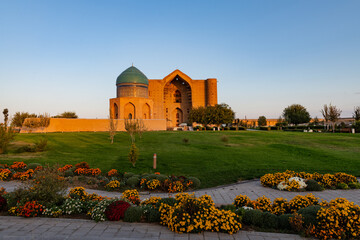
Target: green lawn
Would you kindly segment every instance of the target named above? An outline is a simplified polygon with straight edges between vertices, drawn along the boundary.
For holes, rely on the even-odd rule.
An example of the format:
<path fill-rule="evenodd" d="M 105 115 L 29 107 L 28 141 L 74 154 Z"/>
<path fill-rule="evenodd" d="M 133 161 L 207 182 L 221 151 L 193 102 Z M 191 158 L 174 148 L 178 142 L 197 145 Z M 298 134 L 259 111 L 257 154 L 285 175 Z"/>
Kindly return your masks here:
<path fill-rule="evenodd" d="M 121 171 L 140 173 L 152 171 L 153 154 L 156 153 L 158 157 L 158 171 L 164 174 L 169 174 L 191 176 L 197 176 L 202 182 L 202 187 L 208 187 L 235 182 L 240 179 L 247 179 L 259 177 L 265 173 L 289 169 L 297 171 L 319 172 L 324 173 L 341 171 L 360 176 L 360 134 L 299 133 L 292 132 L 264 131 L 216 132 L 209 131 L 205 132 L 146 132 L 141 139 L 136 139 L 140 154 L 136 168 L 132 168 L 127 156 L 130 146 L 129 136 L 125 133 L 116 134 L 114 145 L 110 144 L 108 133 L 65 133 L 31 134 L 19 134 L 16 138 L 16 142 L 34 142 L 39 138 L 44 136 L 48 137 L 48 151 L 41 153 L 26 153 L 16 154 L 11 152 L 7 155 L 0 155 L 0 163 L 10 163 L 17 161 L 45 163 L 73 164 L 83 161 L 88 162 L 91 167 L 98 167 L 105 171 L 115 168 Z M 228 143 L 224 143 L 221 139 L 225 134 L 228 138 Z M 187 144 L 183 142 L 184 137 L 190 140 Z"/>

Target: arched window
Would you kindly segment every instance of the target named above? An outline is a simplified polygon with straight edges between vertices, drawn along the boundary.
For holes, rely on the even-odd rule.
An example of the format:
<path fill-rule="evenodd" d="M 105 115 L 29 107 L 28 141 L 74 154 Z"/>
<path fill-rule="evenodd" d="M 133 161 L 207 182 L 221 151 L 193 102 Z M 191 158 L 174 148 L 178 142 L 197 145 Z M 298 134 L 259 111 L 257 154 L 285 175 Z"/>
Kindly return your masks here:
<path fill-rule="evenodd" d="M 181 92 L 178 90 L 176 90 L 174 96 L 174 102 L 177 103 L 181 103 Z"/>
<path fill-rule="evenodd" d="M 130 113 L 129 112 L 128 119 L 132 119 L 132 114 Z"/>

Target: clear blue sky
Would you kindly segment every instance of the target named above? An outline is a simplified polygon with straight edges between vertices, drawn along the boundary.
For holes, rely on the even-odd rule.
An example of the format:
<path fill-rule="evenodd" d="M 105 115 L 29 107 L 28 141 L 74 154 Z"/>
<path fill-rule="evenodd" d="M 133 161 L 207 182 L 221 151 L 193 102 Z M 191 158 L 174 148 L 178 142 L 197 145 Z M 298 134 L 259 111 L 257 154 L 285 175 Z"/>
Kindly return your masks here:
<path fill-rule="evenodd" d="M 66 111 L 76 111 L 79 116 L 85 118 L 107 118 L 109 99 L 116 96 L 115 82 L 118 75 L 133 63 L 149 78 L 162 78 L 177 68 L 194 79 L 218 78 L 218 101 L 228 103 L 239 117 L 256 118 L 261 115 L 271 118 L 277 118 L 285 107 L 294 103 L 303 104 L 313 116 L 321 116 L 320 110 L 324 104 L 332 103 L 343 110 L 343 117 L 351 116 L 354 106 L 360 106 L 360 1 L 317 0 L 291 1 L 250 0 L 246 1 L 162 1 L 158 0 L 96 1 L 84 0 L 32 1 L 0 0 L 0 109 L 9 108 L 11 114 L 17 111 L 25 111 L 37 113 L 47 112 L 53 115 Z"/>

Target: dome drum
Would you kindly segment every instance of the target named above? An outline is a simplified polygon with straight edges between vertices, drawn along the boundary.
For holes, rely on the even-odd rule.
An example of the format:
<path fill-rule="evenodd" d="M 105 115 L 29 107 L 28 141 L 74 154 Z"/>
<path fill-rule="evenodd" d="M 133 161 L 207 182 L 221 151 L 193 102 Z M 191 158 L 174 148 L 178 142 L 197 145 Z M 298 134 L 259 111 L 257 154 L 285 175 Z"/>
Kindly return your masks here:
<path fill-rule="evenodd" d="M 125 83 L 121 84 L 117 84 L 117 97 L 135 97 L 148 98 L 148 85 L 142 84 L 134 84 Z"/>

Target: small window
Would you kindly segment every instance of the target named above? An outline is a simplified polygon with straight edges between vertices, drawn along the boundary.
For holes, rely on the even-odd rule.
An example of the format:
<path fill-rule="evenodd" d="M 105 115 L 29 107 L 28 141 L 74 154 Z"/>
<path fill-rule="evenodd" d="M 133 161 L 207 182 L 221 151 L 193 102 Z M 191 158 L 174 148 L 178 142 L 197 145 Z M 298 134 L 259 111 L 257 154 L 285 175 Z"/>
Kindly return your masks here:
<path fill-rule="evenodd" d="M 130 113 L 129 112 L 128 119 L 132 119 L 132 114 Z"/>
<path fill-rule="evenodd" d="M 168 113 L 168 108 L 166 108 L 166 113 Z"/>
<path fill-rule="evenodd" d="M 181 103 L 181 94 L 179 90 L 176 90 L 174 96 L 174 102 L 177 103 Z"/>

